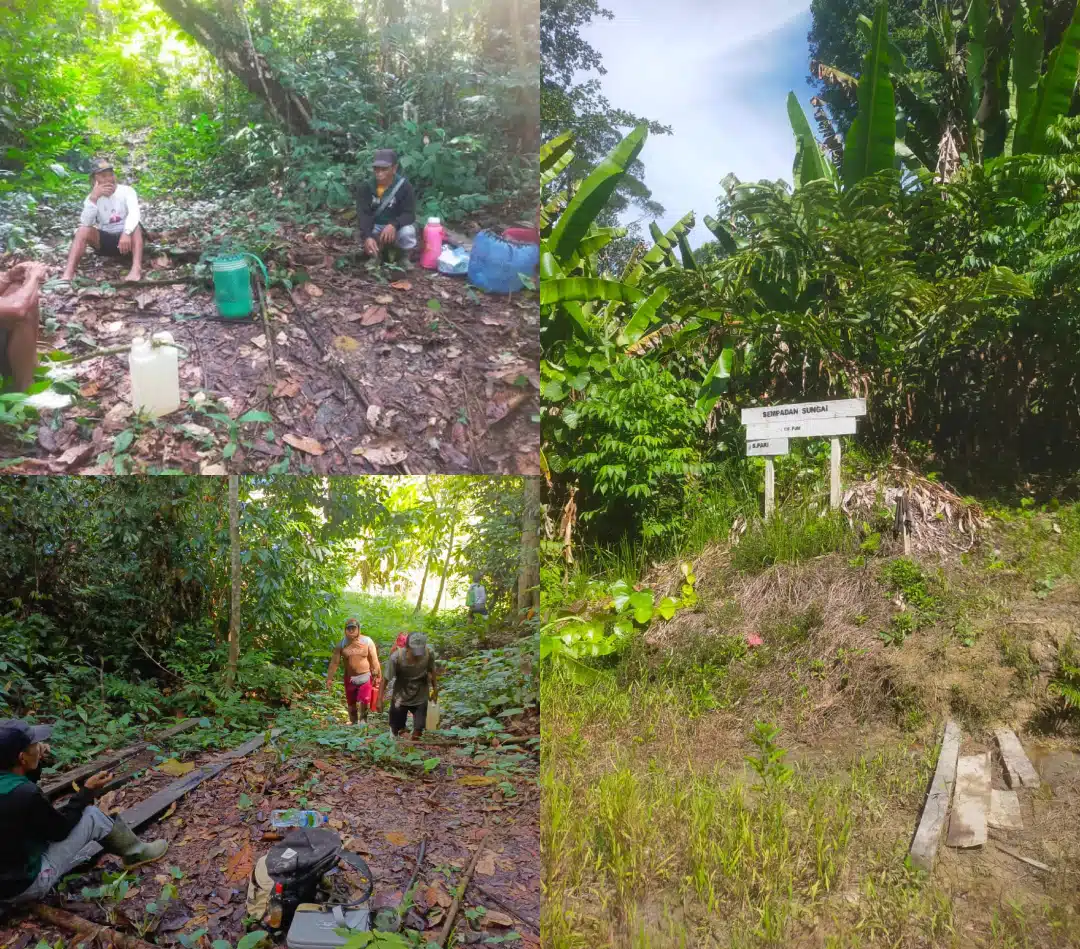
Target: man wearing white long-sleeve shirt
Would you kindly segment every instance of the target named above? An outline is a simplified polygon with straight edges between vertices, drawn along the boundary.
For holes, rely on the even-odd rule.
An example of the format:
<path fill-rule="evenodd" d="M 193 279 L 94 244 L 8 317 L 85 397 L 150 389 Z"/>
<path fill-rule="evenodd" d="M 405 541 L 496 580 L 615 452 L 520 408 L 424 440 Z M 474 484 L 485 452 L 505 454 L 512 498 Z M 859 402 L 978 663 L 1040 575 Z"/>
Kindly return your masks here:
<path fill-rule="evenodd" d="M 118 184 L 112 165 L 104 159 L 95 159 L 91 165 L 90 177 L 92 190 L 83 207 L 80 220 L 62 279 L 69 281 L 74 277 L 77 264 L 89 244 L 100 254 L 108 256 L 130 256 L 133 262 L 125 280 L 141 280 L 143 237 L 138 200 L 134 189 L 127 185 Z"/>

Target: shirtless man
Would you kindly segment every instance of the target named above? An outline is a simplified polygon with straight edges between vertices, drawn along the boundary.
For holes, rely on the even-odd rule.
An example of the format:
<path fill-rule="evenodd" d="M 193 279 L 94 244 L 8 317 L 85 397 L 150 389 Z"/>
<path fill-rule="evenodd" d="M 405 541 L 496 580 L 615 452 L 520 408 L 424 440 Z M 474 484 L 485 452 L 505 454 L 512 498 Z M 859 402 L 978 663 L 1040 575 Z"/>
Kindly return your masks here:
<path fill-rule="evenodd" d="M 332 689 L 334 677 L 342 656 L 345 660 L 344 676 L 346 697 L 351 724 L 357 724 L 359 710 L 359 720 L 366 721 L 372 698 L 374 679 L 382 676 L 376 644 L 369 637 L 362 635 L 356 618 L 350 617 L 346 624 L 344 637 L 334 649 L 327 674 L 327 689 Z"/>
<path fill-rule="evenodd" d="M 37 337 L 40 318 L 39 299 L 40 287 L 46 278 L 46 265 L 32 262 L 18 264 L 5 273 L 0 273 L 0 377 L 11 377 L 16 391 L 24 392 L 32 385 L 37 359 Z"/>

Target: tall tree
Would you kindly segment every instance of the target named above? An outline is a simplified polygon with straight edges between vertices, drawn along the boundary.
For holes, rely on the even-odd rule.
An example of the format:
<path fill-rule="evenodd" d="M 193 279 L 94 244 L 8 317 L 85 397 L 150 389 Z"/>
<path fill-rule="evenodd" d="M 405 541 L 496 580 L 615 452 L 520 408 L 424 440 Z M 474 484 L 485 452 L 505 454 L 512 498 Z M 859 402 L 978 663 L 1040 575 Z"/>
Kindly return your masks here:
<path fill-rule="evenodd" d="M 538 477 L 525 478 L 521 541 L 521 559 L 519 570 L 517 601 L 518 610 L 524 615 L 529 609 L 538 610 L 540 605 L 539 574 L 539 518 L 541 502 L 541 483 Z"/>
<path fill-rule="evenodd" d="M 431 612 L 432 617 L 437 615 L 444 590 L 447 576 L 450 568 L 454 547 L 454 542 L 457 523 L 457 516 L 456 511 L 450 511 L 450 526 L 448 543 L 438 590 L 435 602 Z"/>
<path fill-rule="evenodd" d="M 229 518 L 231 595 L 229 629 L 229 652 L 226 681 L 230 688 L 235 681 L 239 655 L 239 627 L 241 604 L 241 576 L 239 530 L 239 475 L 229 475 Z"/>

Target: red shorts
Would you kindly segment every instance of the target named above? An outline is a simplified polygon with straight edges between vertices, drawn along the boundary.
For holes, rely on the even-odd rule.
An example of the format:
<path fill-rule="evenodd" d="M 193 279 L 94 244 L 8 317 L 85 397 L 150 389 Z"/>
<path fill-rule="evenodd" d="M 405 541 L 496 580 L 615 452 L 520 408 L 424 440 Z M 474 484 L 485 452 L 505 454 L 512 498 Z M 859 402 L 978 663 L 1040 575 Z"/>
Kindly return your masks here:
<path fill-rule="evenodd" d="M 350 706 L 360 704 L 370 708 L 373 689 L 373 679 L 369 677 L 368 681 L 361 685 L 354 685 L 351 681 L 351 677 L 345 678 L 345 690 L 347 702 Z"/>

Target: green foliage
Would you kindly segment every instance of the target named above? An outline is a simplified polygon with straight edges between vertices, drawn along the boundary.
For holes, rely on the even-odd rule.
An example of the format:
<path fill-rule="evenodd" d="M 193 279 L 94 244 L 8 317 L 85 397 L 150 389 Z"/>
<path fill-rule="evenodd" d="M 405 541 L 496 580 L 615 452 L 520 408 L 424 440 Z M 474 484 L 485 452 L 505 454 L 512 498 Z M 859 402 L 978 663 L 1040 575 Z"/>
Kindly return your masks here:
<path fill-rule="evenodd" d="M 1068 714 L 1075 717 L 1080 713 L 1080 659 L 1073 644 L 1069 642 L 1058 652 L 1059 671 L 1047 688 L 1049 694 L 1057 697 Z"/>
<path fill-rule="evenodd" d="M 757 518 L 732 550 L 732 564 L 737 569 L 750 572 L 756 572 L 778 563 L 789 562 L 800 562 L 829 553 L 851 551 L 859 541 L 843 515 L 833 512 L 824 515 L 812 506 L 787 506 L 781 515 L 766 520 Z"/>
<path fill-rule="evenodd" d="M 793 776 L 793 769 L 782 761 L 787 756 L 787 750 L 779 746 L 776 742 L 780 732 L 779 727 L 770 723 L 757 721 L 749 737 L 751 741 L 758 750 L 758 755 L 746 755 L 746 760 L 760 777 L 766 787 L 782 787 L 790 782 Z"/>
<path fill-rule="evenodd" d="M 908 636 L 933 623 L 942 613 L 941 599 L 930 589 L 933 582 L 918 563 L 908 557 L 900 557 L 886 563 L 882 568 L 879 577 L 891 595 L 899 599 L 902 611 L 892 617 L 888 628 L 879 634 L 881 639 L 889 645 L 900 646 Z"/>
<path fill-rule="evenodd" d="M 850 188 L 867 177 L 893 166 L 896 129 L 894 92 L 890 76 L 887 40 L 887 4 L 882 0 L 876 8 L 872 27 L 870 48 L 864 60 L 858 87 L 859 109 L 845 142 L 843 170 L 845 184 Z"/>

